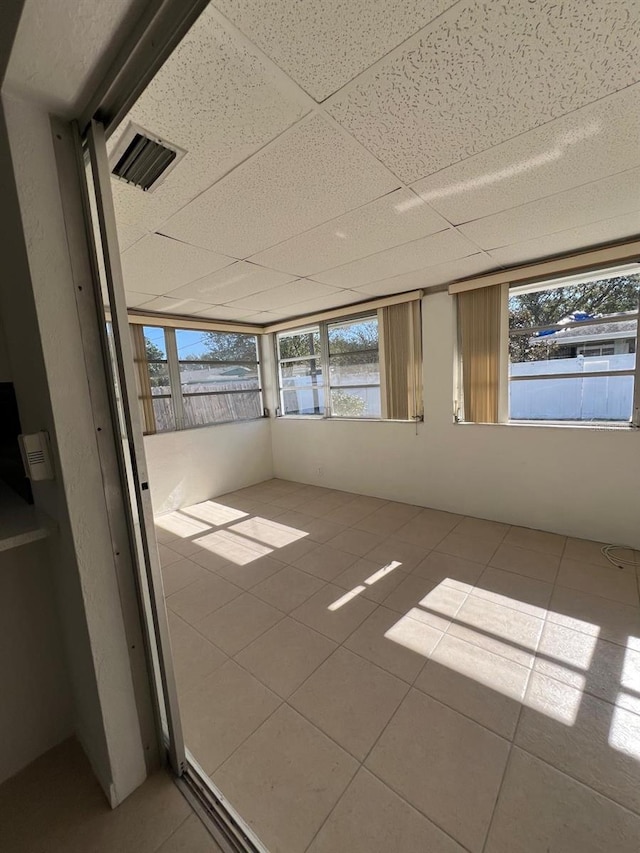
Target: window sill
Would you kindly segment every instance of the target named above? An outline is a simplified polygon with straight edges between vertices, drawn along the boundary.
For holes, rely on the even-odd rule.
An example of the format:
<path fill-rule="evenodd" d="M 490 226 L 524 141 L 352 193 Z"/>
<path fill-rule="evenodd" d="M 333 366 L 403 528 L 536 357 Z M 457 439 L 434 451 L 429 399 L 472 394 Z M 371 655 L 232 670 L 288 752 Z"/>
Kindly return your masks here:
<path fill-rule="evenodd" d="M 262 415 L 255 418 L 248 418 L 224 421 L 220 421 L 177 429 L 173 429 L 161 431 L 157 431 L 153 433 L 143 433 L 145 438 L 149 437 L 166 435 L 189 432 L 213 427 L 226 426 L 233 424 L 238 424 L 253 423 L 257 421 L 268 420 L 268 416 Z"/>
<path fill-rule="evenodd" d="M 278 415 L 275 419 L 282 420 L 306 420 L 332 422 L 345 423 L 391 423 L 410 424 L 421 423 L 422 419 L 417 420 L 413 419 L 409 420 L 401 419 L 369 418 L 340 417 L 338 416 L 328 417 L 320 415 Z"/>
<path fill-rule="evenodd" d="M 515 420 L 496 423 L 478 423 L 462 421 L 453 422 L 457 426 L 513 427 L 517 427 L 565 429 L 572 429 L 598 431 L 633 431 L 638 428 L 629 423 L 601 422 L 553 421 L 536 421 Z"/>

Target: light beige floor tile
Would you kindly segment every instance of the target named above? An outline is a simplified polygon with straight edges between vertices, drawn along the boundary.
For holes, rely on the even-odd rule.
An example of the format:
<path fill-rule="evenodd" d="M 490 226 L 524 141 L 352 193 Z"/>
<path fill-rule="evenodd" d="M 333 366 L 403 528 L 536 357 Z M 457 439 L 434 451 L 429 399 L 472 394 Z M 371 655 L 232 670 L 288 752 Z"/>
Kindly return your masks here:
<path fill-rule="evenodd" d="M 354 756 L 362 762 L 406 694 L 408 685 L 377 666 L 345 649 L 337 649 L 288 700 L 292 706 Z"/>
<path fill-rule="evenodd" d="M 579 562 L 564 558 L 561 563 L 557 579 L 559 585 L 596 595 L 625 604 L 638 607 L 638 589 L 636 576 L 633 568 L 629 567 L 621 569 L 610 565 L 606 567 Z"/>
<path fill-rule="evenodd" d="M 357 556 L 331 547 L 327 545 L 319 545 L 293 562 L 296 567 L 310 574 L 327 581 L 331 581 L 357 560 Z"/>
<path fill-rule="evenodd" d="M 290 614 L 295 619 L 318 631 L 336 642 L 341 643 L 353 632 L 376 607 L 375 603 L 358 595 L 348 599 L 349 593 L 341 588 L 331 584 L 327 585 Z"/>
<path fill-rule="evenodd" d="M 221 853 L 221 850 L 204 826 L 202 822 L 196 815 L 191 815 L 180 827 L 158 850 L 157 853 Z"/>
<path fill-rule="evenodd" d="M 421 508 L 412 505 L 390 502 L 352 525 L 356 528 L 374 533 L 383 536 L 388 536 L 394 533 L 402 527 L 412 518 L 420 512 Z"/>
<path fill-rule="evenodd" d="M 252 588 L 251 593 L 276 608 L 286 613 L 294 609 L 323 587 L 325 582 L 294 567 L 286 565 L 278 572 L 272 575 Z"/>
<path fill-rule="evenodd" d="M 300 532 L 306 534 L 304 538 L 312 541 L 315 545 L 325 542 L 346 529 L 343 524 L 323 518 L 314 517 L 299 511 L 291 511 L 278 518 L 279 522 L 284 523 Z"/>
<path fill-rule="evenodd" d="M 178 690 L 180 694 L 197 686 L 203 679 L 214 671 L 227 660 L 227 656 L 204 637 L 194 628 L 170 611 L 168 617 L 173 660 Z"/>
<path fill-rule="evenodd" d="M 456 527 L 452 532 L 447 535 L 443 540 L 438 543 L 436 550 L 440 552 L 472 561 L 483 564 L 487 564 L 498 547 L 499 542 L 495 540 L 486 541 L 482 539 L 459 533 Z"/>
<path fill-rule="evenodd" d="M 495 602 L 541 618 L 545 617 L 553 589 L 552 585 L 548 583 L 491 567 L 487 567 L 478 581 L 473 591 L 474 596 Z"/>
<path fill-rule="evenodd" d="M 212 574 L 205 578 L 195 582 L 170 596 L 166 600 L 167 607 L 193 626 L 209 614 L 228 603 L 241 594 L 241 590 L 237 587 L 223 579 Z"/>
<path fill-rule="evenodd" d="M 452 708 L 469 717 L 507 739 L 513 738 L 530 671 L 528 668 L 450 635 L 445 635 L 438 645 L 415 682 L 416 687 Z"/>
<path fill-rule="evenodd" d="M 161 567 L 164 568 L 173 563 L 178 561 L 183 557 L 177 551 L 167 545 L 158 544 L 158 553 Z"/>
<path fill-rule="evenodd" d="M 512 545 L 535 551 L 552 554 L 558 556 L 562 555 L 567 539 L 565 536 L 534 529 L 514 526 L 510 528 L 504 539 L 504 544 Z"/>
<path fill-rule="evenodd" d="M 455 532 L 461 535 L 480 540 L 499 543 L 503 540 L 509 529 L 509 525 L 498 522 L 470 517 L 465 517 L 455 528 Z"/>
<path fill-rule="evenodd" d="M 444 582 L 448 585 L 455 586 L 460 589 L 468 591 L 476 584 L 484 569 L 484 565 L 479 563 L 436 551 L 432 551 L 415 568 L 413 573 L 418 576 Z"/>
<path fill-rule="evenodd" d="M 416 621 L 384 607 L 378 607 L 345 642 L 345 647 L 350 649 L 407 682 L 412 683 L 422 668 L 426 660 L 442 637 L 443 633 L 421 622 Z"/>
<path fill-rule="evenodd" d="M 404 615 L 410 615 L 441 631 L 446 630 L 450 624 L 450 620 L 456 613 L 467 595 L 464 591 L 437 579 L 423 578 L 413 574 L 404 579 L 384 601 L 384 606 Z"/>
<path fill-rule="evenodd" d="M 280 520 L 280 516 L 285 510 L 281 507 L 273 503 L 272 503 L 270 499 L 266 502 L 256 502 L 252 512 L 248 515 L 258 520 Z"/>
<path fill-rule="evenodd" d="M 428 555 L 428 550 L 410 543 L 401 541 L 392 537 L 388 537 L 379 545 L 375 547 L 365 555 L 365 559 L 376 561 L 381 565 L 385 565 L 392 561 L 396 561 L 401 563 L 400 569 L 405 572 L 410 572 Z"/>
<path fill-rule="evenodd" d="M 534 672 L 531 677 L 525 700 L 525 705 L 517 729 L 515 741 L 522 748 L 635 812 L 640 812 L 640 716 L 610 704 L 560 682 Z"/>
<path fill-rule="evenodd" d="M 640 653 L 586 634 L 578 632 L 548 621 L 543 631 L 534 668 L 536 672 L 556 679 L 575 688 L 592 694 L 636 713 L 640 713 Z"/>
<path fill-rule="evenodd" d="M 290 565 L 294 563 L 296 559 L 314 549 L 318 543 L 307 536 L 294 542 L 289 545 L 284 546 L 274 551 L 274 558 L 286 565 Z"/>
<path fill-rule="evenodd" d="M 251 826 L 271 853 L 297 853 L 305 850 L 351 780 L 359 765 L 355 760 L 291 708 L 283 706 L 235 752 L 233 756 L 214 774 L 214 780 L 237 810 Z"/>
<path fill-rule="evenodd" d="M 153 853 L 189 817 L 189 806 L 168 775 L 162 772 L 155 773 L 114 811 L 110 808 L 77 741 L 71 738 L 46 753 L 0 786 L 0 847 L 7 853 L 100 853 Z"/>
<path fill-rule="evenodd" d="M 587 853 L 637 853 L 640 836 L 640 818 L 571 778 L 515 747 L 512 752 L 486 846 L 485 853 Z"/>
<path fill-rule="evenodd" d="M 485 839 L 507 759 L 509 747 L 508 742 L 472 721 L 412 688 L 367 759 L 366 766 L 394 790 L 473 853 L 479 853 Z"/>
<path fill-rule="evenodd" d="M 282 570 L 286 564 L 270 556 L 263 556 L 241 565 L 229 562 L 215 569 L 215 573 L 245 590 L 251 589 L 257 584 Z M 274 551 L 274 556 L 279 552 Z"/>
<path fill-rule="evenodd" d="M 232 661 L 228 661 L 193 689 L 180 695 L 179 700 L 186 746 L 206 772 L 210 773 L 216 768 L 254 731 L 263 723 L 278 706 L 282 700 L 254 677 Z"/>
<path fill-rule="evenodd" d="M 198 541 L 200 538 L 209 534 L 210 530 L 204 530 L 195 537 L 193 538 L 180 538 L 173 540 L 169 545 L 165 546 L 182 557 L 191 557 L 200 551 L 201 547 Z"/>
<path fill-rule="evenodd" d="M 276 550 L 305 537 L 303 532 L 276 519 L 252 516 L 227 526 L 229 530 L 270 547 Z"/>
<path fill-rule="evenodd" d="M 233 656 L 247 646 L 284 617 L 283 612 L 272 607 L 249 593 L 245 593 L 197 623 L 197 629 L 228 655 Z"/>
<path fill-rule="evenodd" d="M 156 541 L 160 544 L 166 545 L 175 540 L 180 538 L 178 534 L 169 530 L 164 529 L 156 519 L 155 527 L 155 531 Z"/>
<path fill-rule="evenodd" d="M 240 520 L 248 517 L 248 513 L 244 510 L 229 506 L 217 499 L 211 499 L 184 508 L 178 512 L 179 518 L 178 525 L 182 526 L 188 523 L 196 528 L 190 531 L 189 527 L 184 528 L 191 538 L 196 537 L 217 528 L 236 523 Z"/>
<path fill-rule="evenodd" d="M 464 520 L 464 516 L 458 514 L 431 508 L 422 508 L 418 517 L 422 518 L 425 522 L 441 527 L 446 527 L 450 531 Z"/>
<path fill-rule="evenodd" d="M 227 556 L 203 549 L 199 549 L 196 553 L 192 554 L 188 559 L 210 572 L 215 572 L 219 569 L 228 565 L 229 560 Z"/>
<path fill-rule="evenodd" d="M 594 595 L 556 585 L 553 593 L 547 617 L 548 621 L 563 625 L 572 629 L 632 648 L 640 651 L 640 612 L 638 608 L 622 604 Z"/>
<path fill-rule="evenodd" d="M 394 532 L 394 538 L 419 546 L 427 550 L 435 548 L 448 534 L 451 529 L 447 526 L 443 526 L 427 521 L 426 522 L 420 513 Z"/>
<path fill-rule="evenodd" d="M 352 495 L 345 493 L 336 492 L 328 495 L 324 495 L 312 500 L 304 505 L 304 511 L 309 514 L 315 517 L 325 517 L 331 512 L 346 505 L 354 499 Z"/>
<path fill-rule="evenodd" d="M 165 565 L 162 570 L 163 587 L 165 598 L 189 585 L 191 583 L 198 580 L 203 580 L 209 576 L 206 570 L 189 559 L 179 559 L 178 561 Z"/>
<path fill-rule="evenodd" d="M 602 552 L 602 548 L 606 543 L 568 537 L 563 555 L 564 558 L 579 562 L 584 562 L 608 568 L 612 565 Z M 621 552 L 622 556 L 628 559 L 632 559 L 633 555 L 633 551 L 629 549 Z"/>
<path fill-rule="evenodd" d="M 501 544 L 489 562 L 491 566 L 532 578 L 552 583 L 556 578 L 560 561 L 559 557 L 553 554 L 530 550 L 507 544 Z"/>
<path fill-rule="evenodd" d="M 394 850 L 400 853 L 464 853 L 463 848 L 362 767 L 309 848 L 309 853 L 337 853 L 344 850 L 350 853 L 389 853 Z"/>
<path fill-rule="evenodd" d="M 336 644 L 324 636 L 294 620 L 287 618 L 280 622 L 252 643 L 236 656 L 237 661 L 282 698 L 288 698 L 302 683 L 336 648 Z"/>
<path fill-rule="evenodd" d="M 387 502 L 382 499 L 366 496 L 357 496 L 354 500 L 345 505 L 336 508 L 326 515 L 325 519 L 338 522 L 348 526 L 353 525 L 367 516 L 384 506 Z"/>
<path fill-rule="evenodd" d="M 328 546 L 359 556 L 363 556 L 377 546 L 385 542 L 384 537 L 366 531 L 362 531 L 355 528 L 348 528 L 343 530 L 327 542 Z"/>
<path fill-rule="evenodd" d="M 333 582 L 346 590 L 363 585 L 364 589 L 360 592 L 362 596 L 376 602 L 382 602 L 389 594 L 408 575 L 393 563 L 383 564 L 377 563 L 366 558 L 359 560 L 335 578 Z"/>
<path fill-rule="evenodd" d="M 534 656 L 544 624 L 542 620 L 528 614 L 470 595 L 460 608 L 449 630 L 450 634 L 528 667 L 533 667 Z"/>

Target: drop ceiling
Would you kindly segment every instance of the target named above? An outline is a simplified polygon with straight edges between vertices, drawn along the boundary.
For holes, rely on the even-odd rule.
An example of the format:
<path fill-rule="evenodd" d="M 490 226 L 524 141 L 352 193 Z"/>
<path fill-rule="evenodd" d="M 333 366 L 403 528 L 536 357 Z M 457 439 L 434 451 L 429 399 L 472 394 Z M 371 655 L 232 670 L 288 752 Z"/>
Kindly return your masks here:
<path fill-rule="evenodd" d="M 640 12 L 639 0 L 605 0 L 453 2 L 449 0 L 321 0 L 217 0 L 208 7 L 109 141 L 113 147 L 130 121 L 184 149 L 188 154 L 151 194 L 112 180 L 128 303 L 138 311 L 263 324 L 427 286 L 638 235 L 640 231 Z"/>

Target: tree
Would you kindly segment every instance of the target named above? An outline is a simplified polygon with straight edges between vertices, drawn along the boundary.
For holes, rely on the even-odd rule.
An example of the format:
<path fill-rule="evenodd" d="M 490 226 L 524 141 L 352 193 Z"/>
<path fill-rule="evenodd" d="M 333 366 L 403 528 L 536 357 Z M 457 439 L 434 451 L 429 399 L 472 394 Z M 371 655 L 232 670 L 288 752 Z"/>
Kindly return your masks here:
<path fill-rule="evenodd" d="M 160 387 L 168 385 L 168 373 L 166 363 L 166 357 L 163 351 L 148 338 L 145 336 L 145 351 L 147 360 L 151 387 Z"/>
<path fill-rule="evenodd" d="M 257 362 L 257 348 L 255 336 L 246 334 L 229 332 L 206 332 L 203 337 L 203 344 L 206 348 L 205 352 L 198 356 L 193 360 L 210 360 L 235 362 L 250 361 Z"/>
<path fill-rule="evenodd" d="M 640 275 L 636 274 L 570 286 L 512 296 L 509 300 L 509 326 L 511 330 L 553 325 L 577 311 L 597 315 L 603 315 L 628 311 L 637 311 L 640 292 Z M 529 344 L 530 334 L 510 336 L 509 347 L 510 357 L 513 362 L 547 360 L 559 346 L 551 335 L 546 346 Z"/>
<path fill-rule="evenodd" d="M 335 415 L 343 417 L 362 417 L 366 411 L 366 403 L 362 398 L 354 394 L 349 394 L 346 390 L 334 388 L 331 393 L 333 411 Z"/>

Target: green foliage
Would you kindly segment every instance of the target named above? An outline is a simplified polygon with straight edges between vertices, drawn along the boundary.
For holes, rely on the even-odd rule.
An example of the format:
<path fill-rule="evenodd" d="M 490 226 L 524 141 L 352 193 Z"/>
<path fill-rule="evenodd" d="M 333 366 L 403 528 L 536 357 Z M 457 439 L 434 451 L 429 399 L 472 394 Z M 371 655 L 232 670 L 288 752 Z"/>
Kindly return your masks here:
<path fill-rule="evenodd" d="M 168 371 L 166 363 L 153 363 L 166 361 L 164 352 L 156 345 L 145 336 L 145 352 L 148 363 L 149 374 L 151 387 L 158 387 L 169 386 Z"/>
<path fill-rule="evenodd" d="M 526 328 L 556 324 L 561 320 L 576 311 L 603 315 L 621 312 L 638 310 L 638 301 L 640 293 L 640 275 L 637 274 L 577 285 L 515 296 L 509 298 L 510 329 Z M 558 344 L 550 339 L 546 346 L 536 345 L 530 347 L 528 334 L 511 337 L 509 344 L 510 357 L 513 362 L 547 360 L 557 350 Z"/>
<path fill-rule="evenodd" d="M 366 411 L 366 404 L 364 400 L 355 394 L 351 394 L 341 389 L 333 389 L 331 393 L 331 397 L 333 413 L 337 416 L 348 417 L 363 417 Z"/>
<path fill-rule="evenodd" d="M 257 344 L 255 336 L 241 333 L 223 332 L 206 332 L 203 337 L 203 345 L 207 348 L 205 353 L 199 356 L 196 360 L 239 361 L 257 361 Z"/>

